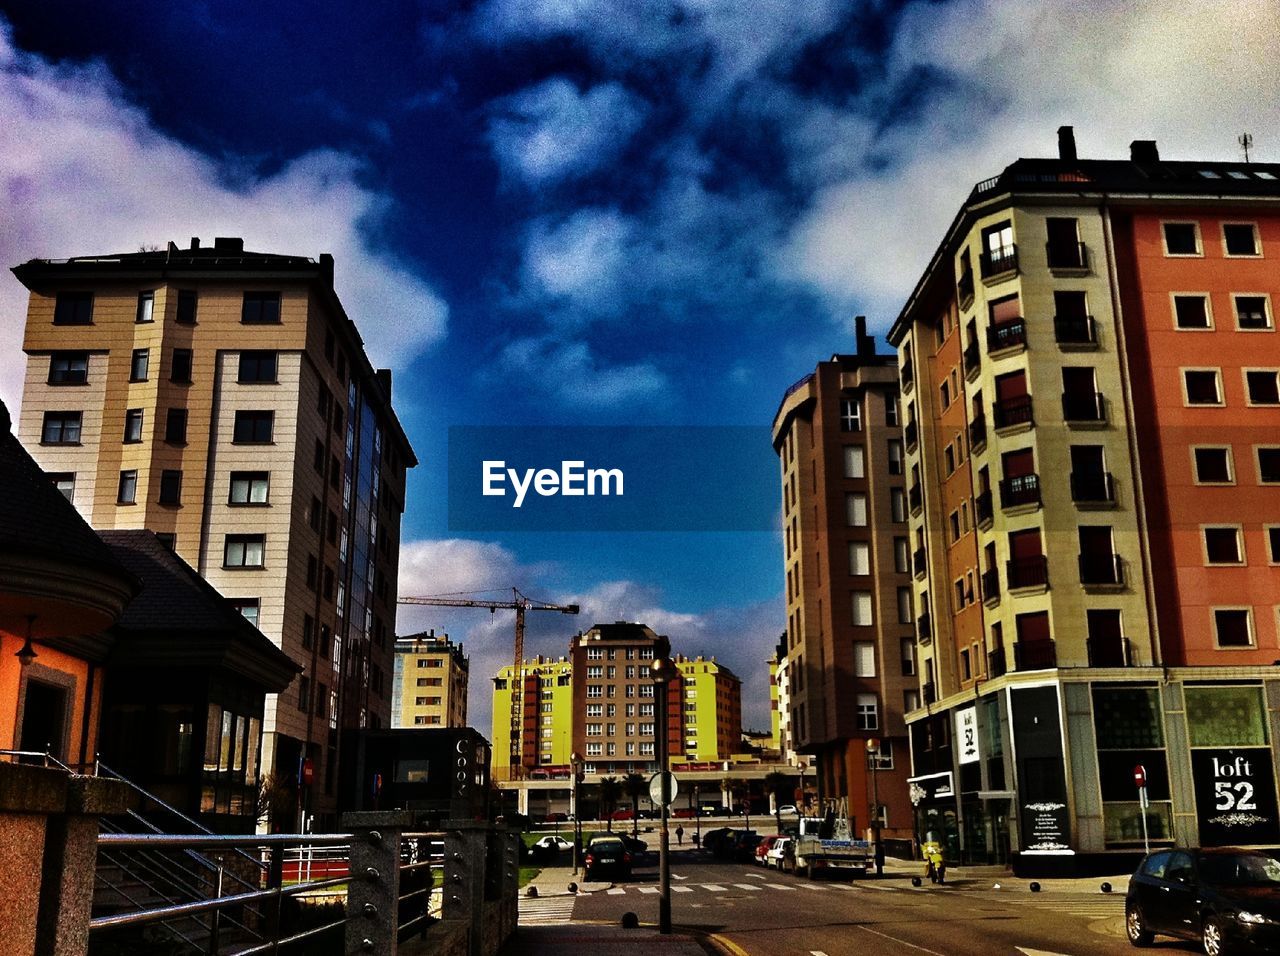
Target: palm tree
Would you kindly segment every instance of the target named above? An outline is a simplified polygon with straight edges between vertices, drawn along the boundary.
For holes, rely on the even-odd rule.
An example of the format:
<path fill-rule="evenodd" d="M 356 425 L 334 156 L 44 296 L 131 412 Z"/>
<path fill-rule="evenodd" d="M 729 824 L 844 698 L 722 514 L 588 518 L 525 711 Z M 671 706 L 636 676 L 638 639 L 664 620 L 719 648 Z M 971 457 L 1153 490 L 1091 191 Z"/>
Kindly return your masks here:
<path fill-rule="evenodd" d="M 638 773 L 630 773 L 622 780 L 622 785 L 626 793 L 632 799 L 633 820 L 633 837 L 638 837 L 638 803 L 640 796 L 648 792 L 648 781 L 644 776 Z"/>
<path fill-rule="evenodd" d="M 790 788 L 791 784 L 790 777 L 785 773 L 778 771 L 773 771 L 766 775 L 763 782 L 766 793 L 773 795 L 774 799 L 775 816 L 777 827 L 777 832 L 781 834 L 781 819 L 780 814 L 781 798 Z"/>
<path fill-rule="evenodd" d="M 611 833 L 612 825 L 612 814 L 621 794 L 621 785 L 619 780 L 613 776 L 602 777 L 599 783 L 599 802 L 607 823 L 607 830 Z"/>

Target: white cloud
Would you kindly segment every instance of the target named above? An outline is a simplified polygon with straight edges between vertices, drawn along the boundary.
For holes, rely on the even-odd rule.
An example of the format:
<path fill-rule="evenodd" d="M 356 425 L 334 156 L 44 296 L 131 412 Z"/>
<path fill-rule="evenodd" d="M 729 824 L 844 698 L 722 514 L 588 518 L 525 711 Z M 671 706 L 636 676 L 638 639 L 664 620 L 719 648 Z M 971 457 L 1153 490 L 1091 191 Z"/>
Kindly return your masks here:
<path fill-rule="evenodd" d="M 141 246 L 217 235 L 242 236 L 248 249 L 316 256 L 323 251 L 335 254 L 336 287 L 375 364 L 401 366 L 444 334 L 448 311 L 445 302 L 404 264 L 375 246 L 369 234 L 386 210 L 386 199 L 359 183 L 359 166 L 351 157 L 323 150 L 300 157 L 269 177 L 235 177 L 234 160 L 224 165 L 156 131 L 145 113 L 128 102 L 118 82 L 101 66 L 56 65 L 15 48 L 6 26 L 0 21 L 0 204 L 0 262 L 7 267 L 29 259 L 135 251 Z M 7 271 L 0 275 L 0 397 L 16 408 L 23 375 L 21 340 L 27 293 Z"/>
<path fill-rule="evenodd" d="M 642 99 L 613 81 L 581 92 L 568 79 L 555 77 L 494 103 L 489 135 L 496 156 L 504 171 L 533 186 L 586 174 L 604 165 L 625 147 L 643 122 L 648 107 Z"/>
<path fill-rule="evenodd" d="M 588 208 L 577 210 L 566 219 L 554 223 L 546 219 L 537 220 L 531 225 L 525 251 L 524 268 L 527 294 L 570 299 L 594 310 L 617 298 L 619 280 L 629 263 L 627 246 L 631 233 L 631 222 L 615 210 Z"/>
<path fill-rule="evenodd" d="M 521 387 L 549 397 L 564 407 L 614 408 L 634 403 L 661 401 L 670 386 L 666 376 L 654 363 L 614 364 L 601 359 L 586 343 L 579 341 L 562 342 L 551 338 L 524 338 L 511 343 L 504 349 L 493 374 L 517 381 Z"/>

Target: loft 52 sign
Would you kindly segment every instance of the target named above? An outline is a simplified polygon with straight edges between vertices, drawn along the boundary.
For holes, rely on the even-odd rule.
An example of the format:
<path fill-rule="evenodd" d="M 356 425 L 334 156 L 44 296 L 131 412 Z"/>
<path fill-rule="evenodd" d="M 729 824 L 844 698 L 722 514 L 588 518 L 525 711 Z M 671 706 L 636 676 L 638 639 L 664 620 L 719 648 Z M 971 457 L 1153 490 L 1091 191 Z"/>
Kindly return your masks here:
<path fill-rule="evenodd" d="M 1192 750 L 1192 766 L 1201 844 L 1205 846 L 1270 844 L 1280 841 L 1280 823 L 1278 819 L 1274 772 L 1269 748 L 1216 748 Z"/>

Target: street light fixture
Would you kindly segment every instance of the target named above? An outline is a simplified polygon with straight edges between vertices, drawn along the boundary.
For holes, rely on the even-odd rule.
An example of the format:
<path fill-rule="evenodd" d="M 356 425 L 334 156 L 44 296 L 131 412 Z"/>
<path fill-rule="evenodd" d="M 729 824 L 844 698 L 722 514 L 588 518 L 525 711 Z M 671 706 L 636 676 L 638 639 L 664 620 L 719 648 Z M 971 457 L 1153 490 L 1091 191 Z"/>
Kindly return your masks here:
<path fill-rule="evenodd" d="M 570 756 L 572 779 L 572 802 L 574 822 L 573 865 L 573 875 L 578 876 L 582 833 L 581 822 L 581 810 L 579 802 L 579 788 L 584 776 L 583 770 L 584 762 L 583 757 L 576 750 Z"/>
<path fill-rule="evenodd" d="M 882 824 L 878 794 L 878 769 L 879 763 L 880 741 L 875 738 L 870 738 L 865 741 L 868 762 L 871 772 L 873 788 L 873 798 L 871 819 L 874 847 L 874 854 L 877 876 L 883 875 L 884 857 L 881 829 Z"/>
<path fill-rule="evenodd" d="M 669 807 L 671 800 L 668 749 L 668 684 L 674 672 L 674 665 L 670 658 L 670 641 L 660 636 L 654 647 L 654 658 L 650 664 L 650 673 L 655 685 L 655 752 L 659 773 L 661 799 L 659 841 L 659 930 L 662 935 L 672 933 L 669 846 Z"/>

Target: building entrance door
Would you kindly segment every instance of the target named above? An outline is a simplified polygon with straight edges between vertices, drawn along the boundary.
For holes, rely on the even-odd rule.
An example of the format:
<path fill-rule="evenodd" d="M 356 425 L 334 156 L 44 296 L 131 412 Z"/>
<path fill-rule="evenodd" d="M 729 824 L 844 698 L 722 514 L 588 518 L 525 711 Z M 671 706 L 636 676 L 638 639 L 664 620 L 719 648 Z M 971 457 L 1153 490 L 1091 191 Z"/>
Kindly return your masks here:
<path fill-rule="evenodd" d="M 65 760 L 68 694 L 65 688 L 29 677 L 26 686 L 19 748 L 23 750 L 44 752 L 48 747 L 48 752 L 60 760 Z"/>

